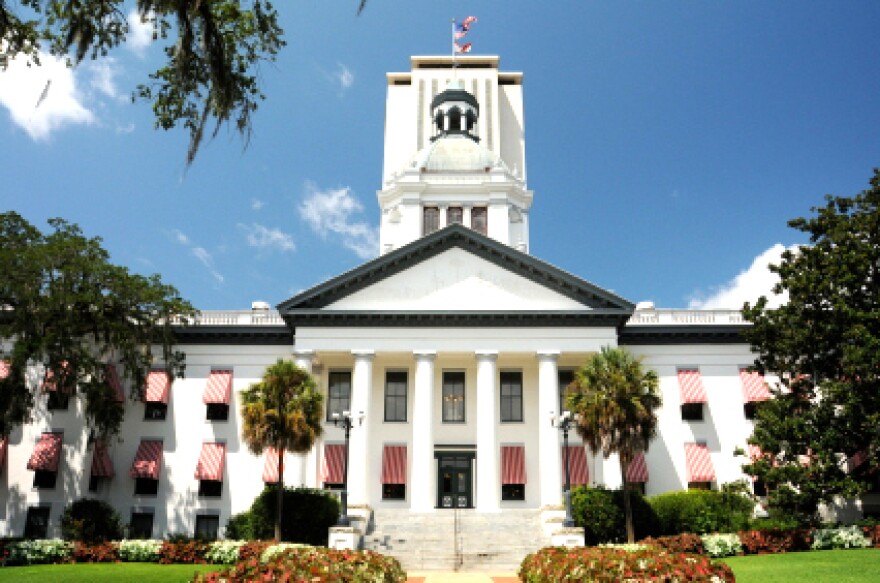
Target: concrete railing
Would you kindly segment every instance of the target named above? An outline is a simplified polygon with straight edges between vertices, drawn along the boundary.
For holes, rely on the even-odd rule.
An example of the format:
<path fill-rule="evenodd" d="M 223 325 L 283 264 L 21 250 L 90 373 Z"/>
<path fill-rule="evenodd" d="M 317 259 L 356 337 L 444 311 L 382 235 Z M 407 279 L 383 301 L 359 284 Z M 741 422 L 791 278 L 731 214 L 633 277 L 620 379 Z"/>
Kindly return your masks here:
<path fill-rule="evenodd" d="M 741 312 L 737 310 L 702 310 L 670 309 L 646 309 L 636 311 L 630 319 L 627 325 L 717 325 L 746 324 Z"/>
<path fill-rule="evenodd" d="M 284 321 L 278 312 L 274 310 L 206 310 L 200 312 L 190 323 L 190 325 L 223 326 L 234 326 L 238 325 L 245 326 L 264 325 L 268 326 L 283 325 Z M 177 323 L 183 323 L 179 321 Z"/>

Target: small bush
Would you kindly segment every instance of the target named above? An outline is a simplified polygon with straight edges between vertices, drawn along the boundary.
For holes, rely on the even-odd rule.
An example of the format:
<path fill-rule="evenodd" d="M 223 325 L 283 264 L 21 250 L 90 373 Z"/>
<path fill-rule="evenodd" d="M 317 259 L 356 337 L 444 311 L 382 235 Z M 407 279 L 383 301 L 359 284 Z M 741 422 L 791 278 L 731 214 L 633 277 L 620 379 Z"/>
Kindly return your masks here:
<path fill-rule="evenodd" d="M 284 493 L 281 532 L 281 541 L 301 543 L 319 546 L 326 546 L 328 541 L 329 528 L 337 522 L 339 515 L 339 505 L 335 497 L 323 490 L 304 488 L 287 488 Z M 250 510 L 251 535 L 242 537 L 244 533 L 234 532 L 236 537 L 265 540 L 274 538 L 275 511 L 276 505 L 276 488 L 270 485 L 254 501 Z"/>
<path fill-rule="evenodd" d="M 742 544 L 738 534 L 730 533 L 725 534 L 710 534 L 701 536 L 701 540 L 706 553 L 713 558 L 717 558 L 737 555 L 742 553 Z"/>
<path fill-rule="evenodd" d="M 657 537 L 658 538 L 645 538 L 642 543 L 660 548 L 675 553 L 684 553 L 703 554 L 705 551 L 702 540 L 699 535 L 685 533 L 683 534 Z"/>
<path fill-rule="evenodd" d="M 94 543 L 90 544 L 77 541 L 74 545 L 72 557 L 73 562 L 80 563 L 95 563 L 116 562 L 120 560 L 118 544 L 113 542 L 108 542 Z"/>
<path fill-rule="evenodd" d="M 750 498 L 738 492 L 693 490 L 694 491 L 673 491 L 651 497 L 647 500 L 658 517 L 660 534 L 671 535 L 682 533 L 736 532 L 748 528 L 754 505 Z"/>
<path fill-rule="evenodd" d="M 123 561 L 132 562 L 156 562 L 159 560 L 164 541 L 158 540 L 123 540 L 119 542 L 119 556 Z"/>
<path fill-rule="evenodd" d="M 755 518 L 750 521 L 748 530 L 795 530 L 802 527 L 797 518 L 785 516 L 771 516 L 764 518 Z"/>
<path fill-rule="evenodd" d="M 772 554 L 786 552 L 810 550 L 811 546 L 811 531 L 807 529 L 767 529 L 758 531 L 743 531 L 738 534 L 742 543 L 744 554 Z"/>
<path fill-rule="evenodd" d="M 267 562 L 276 556 L 288 550 L 297 549 L 308 548 L 311 546 L 298 543 L 277 543 L 279 544 L 274 544 L 266 548 L 263 552 L 260 557 L 261 562 Z"/>
<path fill-rule="evenodd" d="M 250 511 L 246 511 L 241 513 L 233 515 L 228 519 L 225 530 L 225 535 L 228 539 L 247 540 L 254 540 L 252 521 L 252 516 Z"/>
<path fill-rule="evenodd" d="M 27 565 L 60 563 L 68 561 L 71 557 L 73 552 L 73 544 L 59 539 L 36 539 L 34 540 L 23 540 L 6 545 L 7 557 L 7 564 L 14 565 Z"/>
<path fill-rule="evenodd" d="M 860 527 L 853 525 L 854 526 L 828 529 L 816 529 L 813 533 L 813 540 L 811 548 L 815 550 L 834 549 L 861 548 L 866 548 L 870 547 L 872 542 L 870 538 L 866 537 L 864 533 Z"/>
<path fill-rule="evenodd" d="M 73 502 L 65 508 L 61 518 L 62 537 L 66 540 L 75 540 L 90 543 L 121 539 L 123 534 L 122 523 L 119 515 L 112 506 L 102 500 L 83 498 Z"/>
<path fill-rule="evenodd" d="M 268 547 L 272 546 L 272 543 L 268 541 L 248 541 L 239 548 L 239 561 L 252 561 L 254 560 L 259 561 L 263 553 Z"/>
<path fill-rule="evenodd" d="M 191 539 L 187 540 L 179 540 L 173 541 L 167 540 L 163 542 L 159 552 L 159 562 L 162 564 L 203 564 L 207 562 L 205 555 L 209 547 L 209 543 L 205 541 Z"/>
<path fill-rule="evenodd" d="M 706 557 L 653 549 L 631 552 L 615 548 L 559 547 L 550 547 L 529 555 L 523 560 L 518 573 L 520 580 L 529 583 L 556 583 L 560 581 L 587 581 L 599 583 L 616 583 L 620 581 L 652 581 L 735 582 L 733 573 L 727 565 L 713 563 Z"/>
<path fill-rule="evenodd" d="M 348 582 L 401 583 L 406 582 L 406 575 L 396 559 L 368 551 L 339 550 L 315 547 L 302 547 L 285 550 L 264 563 L 252 559 L 237 562 L 233 567 L 215 573 L 197 574 L 193 581 L 207 583 L 241 583 L 255 581 L 323 581 Z"/>
<path fill-rule="evenodd" d="M 590 545 L 621 542 L 626 539 L 626 534 L 623 495 L 623 490 L 610 490 L 600 487 L 577 487 L 572 490 L 572 509 L 573 517 L 577 525 L 585 529 L 585 544 Z M 646 500 L 639 492 L 631 491 L 630 497 L 635 535 L 637 539 L 657 534 L 659 524 L 653 510 Z"/>
<path fill-rule="evenodd" d="M 231 564 L 239 560 L 241 547 L 245 545 L 247 541 L 239 540 L 224 540 L 210 543 L 208 549 L 205 554 L 205 558 L 209 563 L 224 564 Z"/>

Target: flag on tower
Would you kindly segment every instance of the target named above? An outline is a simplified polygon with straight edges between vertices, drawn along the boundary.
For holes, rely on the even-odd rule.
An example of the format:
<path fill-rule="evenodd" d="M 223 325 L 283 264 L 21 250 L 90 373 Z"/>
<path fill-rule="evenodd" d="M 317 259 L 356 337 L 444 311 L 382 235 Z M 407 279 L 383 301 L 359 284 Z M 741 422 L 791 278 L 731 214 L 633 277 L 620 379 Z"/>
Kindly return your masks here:
<path fill-rule="evenodd" d="M 454 43 L 455 48 L 455 52 L 459 54 L 469 53 L 472 47 L 471 43 L 466 43 L 461 46 L 458 42 Z"/>
<path fill-rule="evenodd" d="M 477 22 L 477 18 L 473 16 L 468 16 L 460 23 L 453 23 L 453 34 L 455 39 L 461 39 L 467 34 L 470 29 L 471 25 Z"/>

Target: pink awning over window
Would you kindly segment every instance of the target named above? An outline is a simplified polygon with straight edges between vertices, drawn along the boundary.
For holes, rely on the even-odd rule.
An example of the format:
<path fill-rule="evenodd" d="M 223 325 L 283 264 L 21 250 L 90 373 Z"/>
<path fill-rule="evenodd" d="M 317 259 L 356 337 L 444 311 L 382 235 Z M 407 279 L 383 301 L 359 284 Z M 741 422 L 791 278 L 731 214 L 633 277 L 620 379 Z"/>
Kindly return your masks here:
<path fill-rule="evenodd" d="M 341 444 L 325 444 L 324 449 L 324 455 L 322 469 L 322 482 L 326 483 L 339 484 L 344 482 L 345 445 Z"/>
<path fill-rule="evenodd" d="M 681 393 L 681 404 L 694 403 L 704 403 L 708 400 L 699 370 L 695 369 L 680 369 L 678 372 L 678 377 Z"/>
<path fill-rule="evenodd" d="M 195 479 L 200 480 L 222 481 L 225 461 L 226 443 L 203 443 L 200 455 L 195 472 Z"/>
<path fill-rule="evenodd" d="M 406 484 L 407 462 L 407 450 L 406 446 L 385 445 L 383 449 L 381 484 Z"/>
<path fill-rule="evenodd" d="M 685 444 L 685 451 L 687 475 L 687 482 L 711 482 L 715 480 L 715 473 L 709 450 L 706 444 L 694 443 Z"/>
<path fill-rule="evenodd" d="M 107 364 L 105 368 L 106 380 L 114 392 L 114 398 L 117 403 L 125 403 L 125 396 L 120 378 L 116 366 L 113 364 Z"/>
<path fill-rule="evenodd" d="M 148 375 L 146 381 L 145 402 L 162 403 L 167 404 L 169 399 L 170 389 L 170 382 L 165 370 L 152 370 Z"/>
<path fill-rule="evenodd" d="M 143 440 L 140 444 L 135 456 L 130 472 L 131 477 L 135 478 L 154 479 L 159 479 L 163 449 L 163 441 Z"/>
<path fill-rule="evenodd" d="M 10 373 L 11 366 L 9 362 L 5 360 L 0 360 L 0 380 L 8 377 Z"/>
<path fill-rule="evenodd" d="M 56 472 L 58 468 L 62 446 L 62 433 L 47 433 L 42 434 L 40 439 L 37 443 L 33 453 L 27 464 L 27 469 L 36 471 L 38 470 Z"/>
<path fill-rule="evenodd" d="M 568 447 L 570 482 L 573 485 L 585 485 L 589 483 L 589 474 L 584 446 L 568 446 Z M 562 447 L 562 482 L 564 488 L 565 480 L 565 458 L 566 448 Z"/>
<path fill-rule="evenodd" d="M 740 377 L 742 382 L 744 398 L 745 402 L 751 402 L 764 401 L 770 399 L 771 395 L 765 381 L 763 376 L 757 372 L 740 369 Z"/>
<path fill-rule="evenodd" d="M 114 477 L 115 473 L 112 461 L 110 457 L 108 449 L 105 443 L 101 440 L 97 440 L 94 446 L 91 469 L 91 476 L 110 478 Z"/>
<path fill-rule="evenodd" d="M 627 481 L 631 483 L 645 483 L 649 480 L 649 475 L 644 452 L 639 452 L 634 458 L 627 469 Z"/>
<path fill-rule="evenodd" d="M 211 370 L 203 396 L 203 402 L 206 404 L 229 404 L 232 389 L 233 371 L 225 369 L 223 370 Z"/>
<path fill-rule="evenodd" d="M 526 479 L 524 446 L 501 446 L 501 482 L 503 485 L 510 484 L 526 484 Z"/>

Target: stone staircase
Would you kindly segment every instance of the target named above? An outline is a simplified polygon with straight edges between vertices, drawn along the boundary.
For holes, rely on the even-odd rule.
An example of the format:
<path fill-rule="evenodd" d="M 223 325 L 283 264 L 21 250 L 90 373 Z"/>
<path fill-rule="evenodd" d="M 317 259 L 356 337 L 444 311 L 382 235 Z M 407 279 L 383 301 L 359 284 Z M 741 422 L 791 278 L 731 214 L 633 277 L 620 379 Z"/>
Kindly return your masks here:
<path fill-rule="evenodd" d="M 517 510 L 507 509 L 499 513 L 479 513 L 472 509 L 438 510 L 431 513 L 415 514 L 407 510 L 374 510 L 363 540 L 364 548 L 397 558 L 407 571 L 425 570 L 478 571 L 483 570 L 516 571 L 525 555 L 550 544 L 550 537 L 544 533 L 542 512 L 538 510 Z"/>

